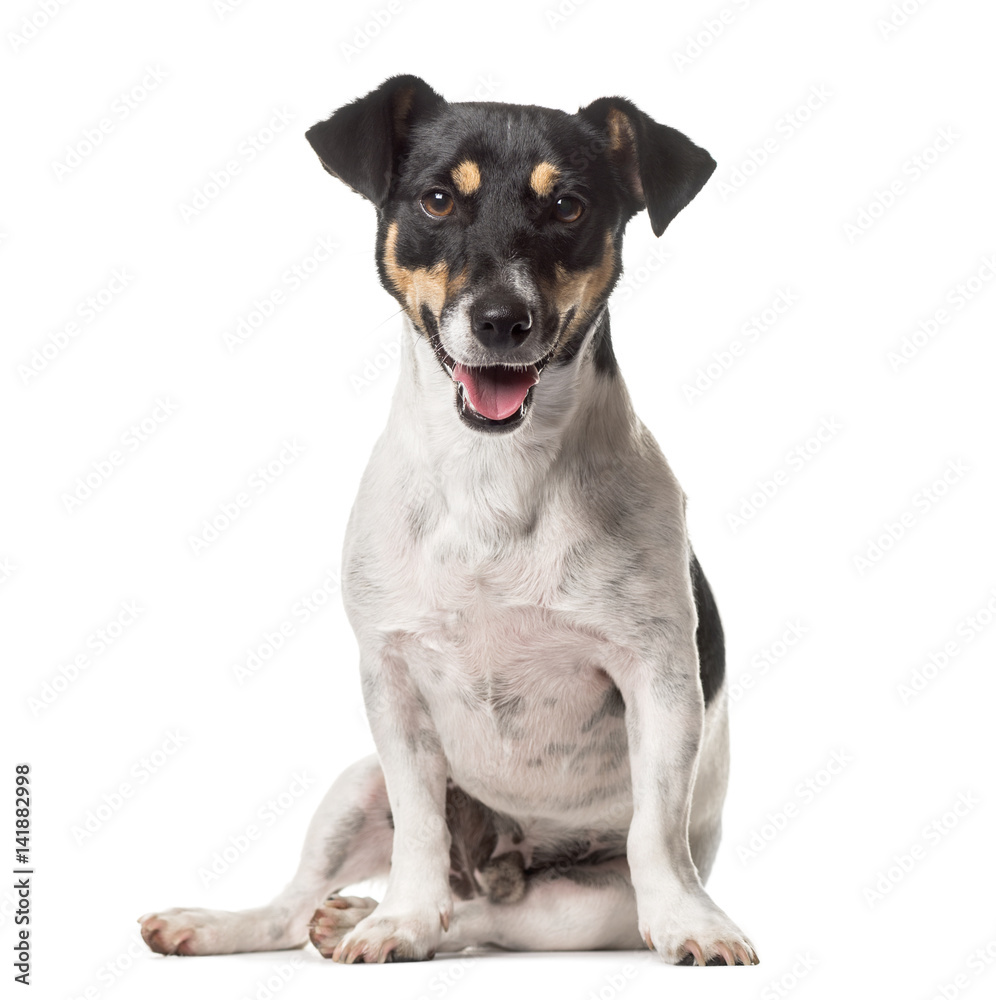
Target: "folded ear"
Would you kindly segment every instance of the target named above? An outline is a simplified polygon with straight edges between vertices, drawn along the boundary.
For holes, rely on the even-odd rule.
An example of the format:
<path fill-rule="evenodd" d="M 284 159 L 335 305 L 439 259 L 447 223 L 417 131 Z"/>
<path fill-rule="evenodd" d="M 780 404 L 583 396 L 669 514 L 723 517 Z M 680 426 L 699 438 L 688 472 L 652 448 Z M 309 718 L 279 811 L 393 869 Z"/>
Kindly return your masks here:
<path fill-rule="evenodd" d="M 389 79 L 375 90 L 336 111 L 330 118 L 311 127 L 305 134 L 326 170 L 379 207 L 386 201 L 399 158 L 403 154 L 409 130 L 414 121 L 445 102 L 419 76 L 401 75 Z"/>
<path fill-rule="evenodd" d="M 659 237 L 674 218 L 696 195 L 714 171 L 716 164 L 710 155 L 677 130 L 656 122 L 624 98 L 601 98 L 579 111 L 579 115 L 604 133 L 607 141 L 606 150 L 635 204 L 634 211 L 647 207 L 654 234 Z"/>

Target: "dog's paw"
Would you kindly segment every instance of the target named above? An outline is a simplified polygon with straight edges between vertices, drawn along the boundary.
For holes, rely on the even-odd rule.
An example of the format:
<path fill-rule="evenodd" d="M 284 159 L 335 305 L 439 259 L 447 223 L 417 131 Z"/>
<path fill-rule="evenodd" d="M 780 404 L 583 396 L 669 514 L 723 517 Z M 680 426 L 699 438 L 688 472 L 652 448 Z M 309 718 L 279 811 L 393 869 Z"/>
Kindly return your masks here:
<path fill-rule="evenodd" d="M 193 908 L 175 908 L 147 914 L 139 918 L 142 937 L 152 951 L 165 955 L 203 955 L 227 953 L 236 949 L 231 946 L 231 927 L 236 915 L 228 912 Z"/>
<path fill-rule="evenodd" d="M 382 904 L 378 909 L 361 920 L 334 948 L 331 955 L 332 960 L 349 964 L 357 962 L 378 963 L 389 961 L 421 961 L 433 958 L 441 935 L 443 919 L 438 911 L 418 912 L 402 914 L 385 912 Z"/>
<path fill-rule="evenodd" d="M 335 949 L 343 939 L 358 923 L 371 914 L 378 904 L 376 900 L 360 897 L 331 895 L 314 914 L 309 924 L 310 940 L 323 957 L 332 957 Z"/>
<path fill-rule="evenodd" d="M 649 949 L 657 951 L 666 962 L 677 965 L 757 965 L 759 961 L 756 951 L 750 941 L 728 917 L 710 901 L 692 903 L 675 907 L 667 919 L 653 920 L 639 929 Z"/>

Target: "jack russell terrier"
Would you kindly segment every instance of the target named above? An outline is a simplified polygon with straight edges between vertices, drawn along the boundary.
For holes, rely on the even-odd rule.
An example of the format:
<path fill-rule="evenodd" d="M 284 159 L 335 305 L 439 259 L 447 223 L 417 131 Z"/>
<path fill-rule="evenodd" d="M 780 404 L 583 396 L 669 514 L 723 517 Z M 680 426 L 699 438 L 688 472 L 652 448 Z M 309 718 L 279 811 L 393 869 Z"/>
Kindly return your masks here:
<path fill-rule="evenodd" d="M 398 75 L 306 132 L 325 169 L 376 205 L 379 280 L 405 311 L 401 371 L 390 414 L 359 487 L 344 543 L 342 592 L 359 647 L 363 695 L 378 754 L 350 765 L 334 783 L 310 825 L 298 873 L 268 906 L 242 912 L 172 909 L 141 917 L 144 940 L 157 953 L 195 955 L 296 948 L 311 940 L 321 954 L 341 962 L 419 960 L 470 947 L 543 950 L 652 948 L 672 964 L 755 964 L 754 946 L 703 888 L 717 852 L 728 773 L 728 734 L 723 633 L 713 596 L 686 537 L 685 497 L 653 437 L 635 415 L 613 353 L 606 302 L 619 275 L 626 222 L 644 207 L 658 237 L 707 181 L 716 164 L 706 151 L 621 98 L 601 98 L 573 114 L 533 106 L 447 102 L 418 77 Z M 358 881 L 387 875 L 381 901 L 338 894 Z"/>

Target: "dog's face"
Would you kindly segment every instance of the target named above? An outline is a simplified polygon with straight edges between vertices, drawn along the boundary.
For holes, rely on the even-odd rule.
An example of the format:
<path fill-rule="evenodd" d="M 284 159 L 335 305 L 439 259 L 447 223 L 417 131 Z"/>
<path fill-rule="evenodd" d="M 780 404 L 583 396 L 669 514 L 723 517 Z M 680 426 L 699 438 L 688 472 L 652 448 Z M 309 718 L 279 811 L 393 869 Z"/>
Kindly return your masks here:
<path fill-rule="evenodd" d="M 613 364 L 606 329 L 603 345 L 592 328 L 619 274 L 622 232 L 629 217 L 646 206 L 657 236 L 702 187 L 716 165 L 710 156 L 677 131 L 656 123 L 623 98 L 602 98 L 573 115 L 539 107 L 488 103 L 448 103 L 417 77 L 396 77 L 308 131 L 307 136 L 326 169 L 373 202 L 379 213 L 377 251 L 380 279 L 432 347 L 463 423 L 478 431 L 512 431 L 525 421 L 545 367 L 581 363 L 583 353 L 608 370 Z M 593 349 L 582 353 L 590 333 Z"/>

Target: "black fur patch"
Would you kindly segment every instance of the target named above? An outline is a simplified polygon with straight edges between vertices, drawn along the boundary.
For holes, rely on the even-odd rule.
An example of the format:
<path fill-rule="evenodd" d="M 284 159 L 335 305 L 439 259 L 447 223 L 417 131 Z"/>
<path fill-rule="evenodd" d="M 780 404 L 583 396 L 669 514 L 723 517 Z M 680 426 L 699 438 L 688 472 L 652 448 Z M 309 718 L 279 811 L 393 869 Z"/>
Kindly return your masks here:
<path fill-rule="evenodd" d="M 526 886 L 525 865 L 522 853 L 518 851 L 511 851 L 492 858 L 481 868 L 480 877 L 486 889 L 488 898 L 493 903 L 517 903 L 524 895 Z"/>
<path fill-rule="evenodd" d="M 722 686 L 725 675 L 725 649 L 723 628 L 714 597 L 696 557 L 692 554 L 690 572 L 698 618 L 696 637 L 700 666 L 700 677 L 706 706 L 710 704 Z"/>
<path fill-rule="evenodd" d="M 450 865 L 450 888 L 459 899 L 469 899 L 483 893 L 474 873 L 482 868 L 491 857 L 497 844 L 498 837 L 495 812 L 454 784 L 449 780 L 446 793 L 445 817 L 451 836 Z"/>
<path fill-rule="evenodd" d="M 606 693 L 602 703 L 596 711 L 582 727 L 582 733 L 588 733 L 599 723 L 608 717 L 620 718 L 625 715 L 625 705 L 620 691 L 613 683 Z"/>
<path fill-rule="evenodd" d="M 593 334 L 590 349 L 592 362 L 597 372 L 606 377 L 613 377 L 618 374 L 618 366 L 611 343 L 609 316 L 607 309 L 600 316 Z M 591 327 L 582 327 L 570 337 L 558 353 L 558 359 L 564 363 L 574 360 Z M 574 315 L 572 309 L 565 319 L 565 326 L 569 324 Z"/>

